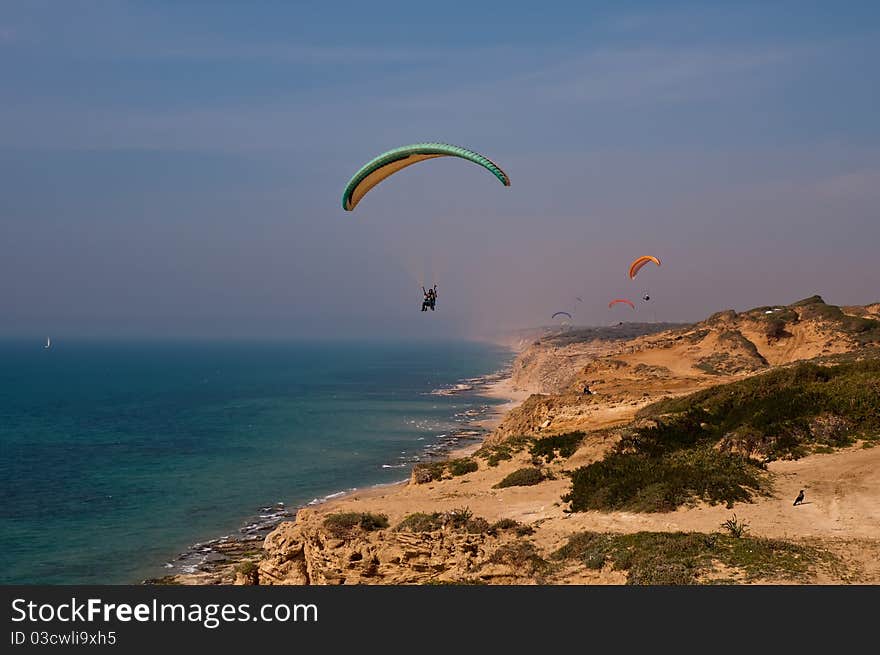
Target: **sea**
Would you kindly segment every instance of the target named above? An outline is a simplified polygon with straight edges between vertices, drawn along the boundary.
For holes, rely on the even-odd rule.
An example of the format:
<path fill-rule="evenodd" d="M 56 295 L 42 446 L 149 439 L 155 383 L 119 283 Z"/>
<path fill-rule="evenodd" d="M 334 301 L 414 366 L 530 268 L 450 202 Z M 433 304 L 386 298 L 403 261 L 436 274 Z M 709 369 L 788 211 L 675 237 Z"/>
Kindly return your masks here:
<path fill-rule="evenodd" d="M 480 393 L 511 362 L 512 352 L 499 346 L 468 342 L 98 342 L 55 339 L 50 349 L 35 341 L 0 341 L 0 584 L 127 584 L 194 569 L 214 539 L 260 538 L 280 520 L 293 518 L 297 508 L 355 489 L 405 480 L 414 462 L 429 459 L 480 435 L 472 426 L 501 402 Z"/>

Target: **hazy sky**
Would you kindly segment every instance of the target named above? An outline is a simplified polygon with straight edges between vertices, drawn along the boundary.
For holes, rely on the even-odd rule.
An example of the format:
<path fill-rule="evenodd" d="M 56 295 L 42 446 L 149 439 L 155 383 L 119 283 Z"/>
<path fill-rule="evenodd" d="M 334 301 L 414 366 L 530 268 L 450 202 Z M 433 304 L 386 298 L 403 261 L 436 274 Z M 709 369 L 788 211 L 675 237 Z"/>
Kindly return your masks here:
<path fill-rule="evenodd" d="M 470 335 L 546 323 L 553 311 L 576 309 L 579 323 L 609 323 L 608 299 L 651 291 L 655 300 L 636 315 L 663 320 L 697 320 L 716 310 L 792 301 L 817 292 L 839 305 L 880 300 L 880 72 L 880 5 L 875 2 L 694 3 L 674 2 L 462 2 L 58 2 L 0 1 L 0 335 L 227 336 Z M 340 192 L 362 163 L 388 148 L 419 141 L 442 141 L 471 147 L 498 162 L 512 178 L 506 189 L 488 173 L 462 160 L 436 160 L 412 167 L 371 192 L 352 214 L 340 209 Z M 440 283 L 438 313 L 418 313 L 422 273 Z M 634 284 L 626 278 L 627 263 L 640 253 L 660 256 L 664 266 L 646 268 Z"/>

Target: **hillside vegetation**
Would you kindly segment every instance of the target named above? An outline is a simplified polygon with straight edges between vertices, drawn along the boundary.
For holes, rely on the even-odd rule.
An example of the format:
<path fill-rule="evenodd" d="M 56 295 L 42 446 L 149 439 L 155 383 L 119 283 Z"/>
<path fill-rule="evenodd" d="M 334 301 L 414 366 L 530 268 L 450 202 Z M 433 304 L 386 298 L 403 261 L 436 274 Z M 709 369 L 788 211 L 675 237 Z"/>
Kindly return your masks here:
<path fill-rule="evenodd" d="M 649 405 L 638 413 L 648 423 L 623 430 L 620 440 L 605 458 L 573 471 L 571 491 L 564 497 L 572 511 L 598 510 L 669 511 L 682 505 L 701 501 L 728 504 L 752 499 L 754 494 L 770 491 L 764 468 L 768 460 L 797 458 L 816 450 L 839 448 L 851 444 L 857 438 L 876 440 L 880 431 L 880 360 L 870 360 L 827 367 L 806 363 Z"/>

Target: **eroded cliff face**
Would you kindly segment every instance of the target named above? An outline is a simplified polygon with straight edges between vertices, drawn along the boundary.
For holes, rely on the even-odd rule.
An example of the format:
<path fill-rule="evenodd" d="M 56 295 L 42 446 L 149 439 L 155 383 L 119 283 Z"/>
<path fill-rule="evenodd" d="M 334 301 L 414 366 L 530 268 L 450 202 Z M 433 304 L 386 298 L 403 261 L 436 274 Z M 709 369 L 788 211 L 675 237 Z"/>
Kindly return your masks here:
<path fill-rule="evenodd" d="M 323 526 L 319 514 L 304 508 L 298 513 L 296 522 L 283 523 L 265 539 L 264 557 L 259 566 L 257 583 L 262 585 L 415 584 L 452 582 L 528 584 L 536 581 L 536 572 L 516 557 L 518 537 L 510 531 L 472 533 L 448 528 L 418 532 L 383 530 L 371 532 L 356 529 L 341 537 Z"/>
<path fill-rule="evenodd" d="M 492 444 L 517 436 L 545 436 L 574 430 L 610 427 L 626 421 L 635 409 L 666 397 L 684 394 L 804 360 L 818 360 L 879 347 L 878 304 L 840 308 L 826 303 L 815 295 L 788 306 L 761 307 L 738 313 L 732 310 L 721 311 L 696 324 L 659 331 L 632 325 L 549 335 L 534 341 L 520 353 L 511 370 L 514 387 L 534 393 L 519 407 L 511 411 L 488 439 Z"/>

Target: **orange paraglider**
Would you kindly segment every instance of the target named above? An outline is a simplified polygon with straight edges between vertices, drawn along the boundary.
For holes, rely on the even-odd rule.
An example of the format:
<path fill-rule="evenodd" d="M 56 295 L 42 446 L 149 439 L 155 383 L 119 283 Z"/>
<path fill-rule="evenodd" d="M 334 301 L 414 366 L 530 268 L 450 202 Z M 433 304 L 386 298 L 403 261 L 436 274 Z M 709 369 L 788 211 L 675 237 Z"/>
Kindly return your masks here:
<path fill-rule="evenodd" d="M 616 304 L 626 304 L 630 306 L 634 311 L 635 307 L 633 302 L 627 299 L 620 298 L 612 300 L 608 305 L 609 310 Z"/>
<path fill-rule="evenodd" d="M 641 256 L 634 260 L 630 266 L 629 271 L 629 275 L 630 279 L 634 279 L 638 272 L 648 263 L 652 262 L 659 266 L 662 264 L 658 258 L 651 256 Z"/>

